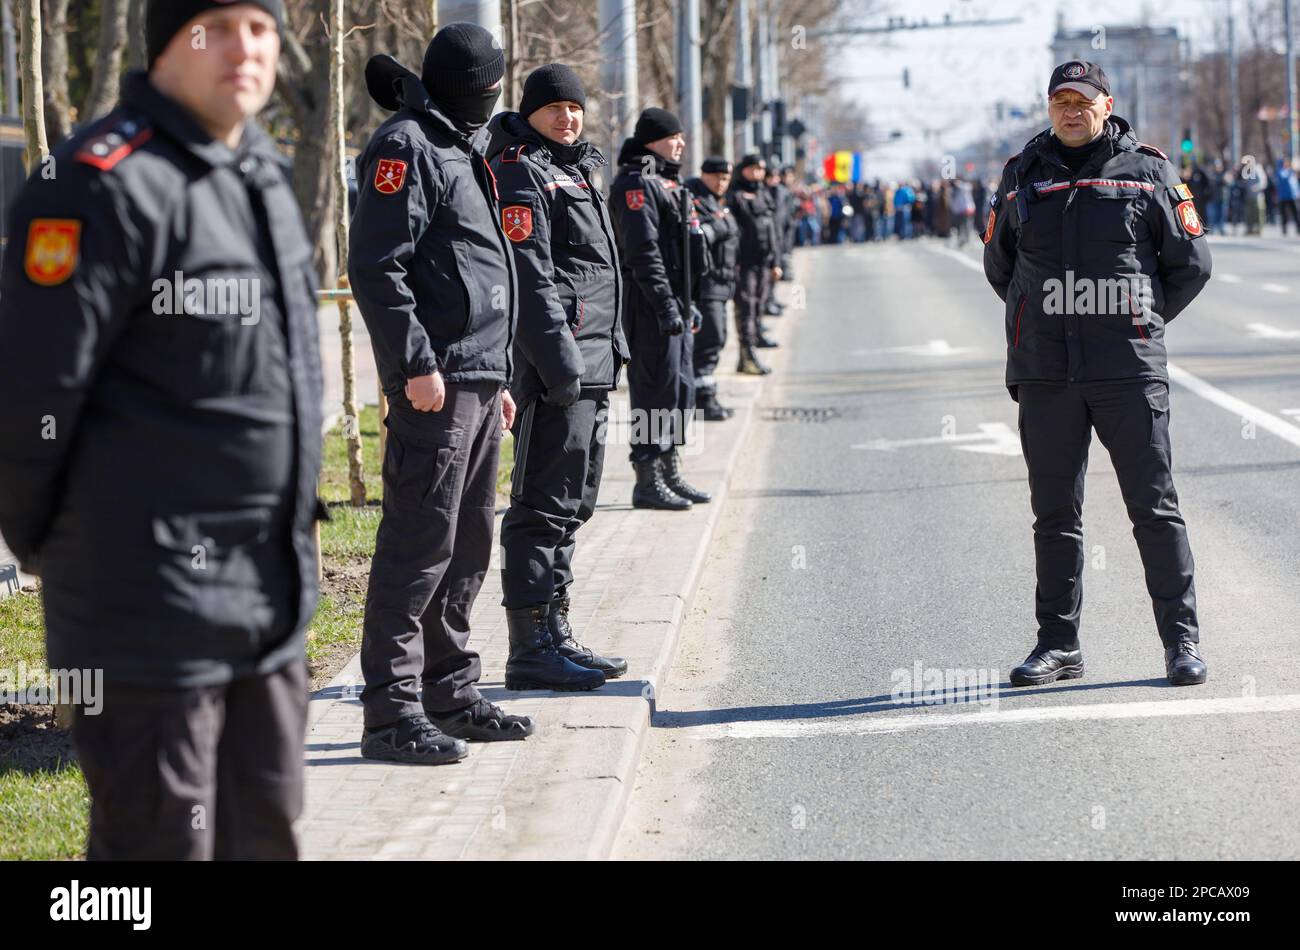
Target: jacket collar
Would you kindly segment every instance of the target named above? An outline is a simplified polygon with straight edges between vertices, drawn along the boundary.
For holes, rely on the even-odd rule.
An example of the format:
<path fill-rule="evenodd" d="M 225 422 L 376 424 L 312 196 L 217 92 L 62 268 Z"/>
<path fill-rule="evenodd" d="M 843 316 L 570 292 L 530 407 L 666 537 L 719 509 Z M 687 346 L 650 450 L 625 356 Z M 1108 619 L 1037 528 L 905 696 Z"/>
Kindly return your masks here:
<path fill-rule="evenodd" d="M 225 143 L 212 138 L 183 106 L 157 89 L 144 71 L 134 71 L 125 76 L 122 86 L 122 106 L 147 117 L 151 123 L 188 152 L 210 167 L 228 166 L 248 156 L 278 164 L 279 156 L 270 138 L 256 121 L 246 121 L 239 146 L 233 151 Z"/>
<path fill-rule="evenodd" d="M 603 154 L 588 141 L 580 140 L 567 146 L 542 136 L 516 112 L 500 113 L 488 122 L 489 139 L 485 154 L 490 160 L 510 145 L 520 143 L 528 144 L 527 153 L 541 158 L 543 162 L 576 167 L 587 171 L 607 164 Z"/>

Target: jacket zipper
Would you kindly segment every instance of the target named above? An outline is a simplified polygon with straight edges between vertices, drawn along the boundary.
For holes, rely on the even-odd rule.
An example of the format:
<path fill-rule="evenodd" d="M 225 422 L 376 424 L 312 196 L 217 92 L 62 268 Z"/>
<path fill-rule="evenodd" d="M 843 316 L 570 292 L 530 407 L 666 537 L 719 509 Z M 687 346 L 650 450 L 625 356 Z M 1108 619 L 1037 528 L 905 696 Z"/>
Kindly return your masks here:
<path fill-rule="evenodd" d="M 1021 320 L 1027 297 L 1022 297 L 1017 309 L 1016 316 L 1016 323 L 1015 336 L 1013 346 L 1018 348 L 1021 326 Z"/>
<path fill-rule="evenodd" d="M 1134 324 L 1137 329 L 1140 338 L 1145 341 L 1149 339 L 1142 323 L 1134 322 Z M 1138 312 L 1135 307 L 1135 303 L 1131 295 L 1126 294 L 1130 302 L 1130 314 L 1134 317 L 1138 316 Z"/>

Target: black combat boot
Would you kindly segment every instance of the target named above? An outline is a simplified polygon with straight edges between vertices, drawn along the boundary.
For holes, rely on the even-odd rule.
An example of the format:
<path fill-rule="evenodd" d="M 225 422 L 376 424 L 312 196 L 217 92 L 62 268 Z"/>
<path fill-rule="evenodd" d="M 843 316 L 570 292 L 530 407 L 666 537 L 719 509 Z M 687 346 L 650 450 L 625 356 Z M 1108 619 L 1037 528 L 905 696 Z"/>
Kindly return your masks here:
<path fill-rule="evenodd" d="M 423 715 L 402 717 L 393 723 L 364 729 L 360 750 L 363 758 L 417 764 L 438 765 L 460 761 L 468 755 L 468 745 L 461 739 L 446 735 Z"/>
<path fill-rule="evenodd" d="M 760 331 L 755 347 L 761 349 L 772 349 L 779 348 L 780 343 L 770 338 L 764 333 Z"/>
<path fill-rule="evenodd" d="M 752 346 L 742 344 L 740 351 L 740 357 L 737 372 L 744 375 L 766 375 L 771 373 L 771 369 L 760 362 L 757 357 Z"/>
<path fill-rule="evenodd" d="M 1033 650 L 1024 663 L 1011 670 L 1010 681 L 1012 686 L 1041 685 L 1061 679 L 1074 679 L 1083 677 L 1084 667 L 1081 649 L 1065 650 L 1048 648 L 1040 645 Z"/>
<path fill-rule="evenodd" d="M 687 499 L 693 503 L 708 503 L 711 499 L 711 494 L 694 487 L 683 480 L 680 469 L 680 458 L 676 449 L 662 456 L 659 460 L 664 482 L 673 493 Z"/>
<path fill-rule="evenodd" d="M 1197 685 L 1205 683 L 1207 678 L 1207 667 L 1199 653 L 1197 644 L 1190 641 L 1181 641 L 1165 649 L 1165 660 L 1168 679 L 1171 685 L 1178 686 Z"/>
<path fill-rule="evenodd" d="M 696 396 L 696 405 L 704 421 L 724 421 L 734 416 L 734 410 L 723 406 L 717 400 L 716 392 L 712 390 L 698 390 Z"/>
<path fill-rule="evenodd" d="M 604 675 L 598 670 L 576 664 L 558 651 L 550 633 L 549 609 L 546 605 L 515 610 L 507 610 L 510 655 L 506 665 L 505 685 L 508 690 L 588 691 L 604 685 Z"/>
<path fill-rule="evenodd" d="M 596 653 L 576 640 L 569 619 L 570 600 L 566 589 L 556 592 L 552 601 L 549 618 L 551 639 L 560 655 L 577 665 L 588 669 L 600 671 L 606 679 L 614 679 L 626 673 L 628 668 L 627 661 L 620 657 L 604 657 Z"/>
<path fill-rule="evenodd" d="M 692 508 L 692 503 L 687 499 L 673 492 L 665 482 L 657 459 L 633 463 L 636 474 L 636 484 L 632 499 L 634 507 L 663 510 L 686 510 Z"/>

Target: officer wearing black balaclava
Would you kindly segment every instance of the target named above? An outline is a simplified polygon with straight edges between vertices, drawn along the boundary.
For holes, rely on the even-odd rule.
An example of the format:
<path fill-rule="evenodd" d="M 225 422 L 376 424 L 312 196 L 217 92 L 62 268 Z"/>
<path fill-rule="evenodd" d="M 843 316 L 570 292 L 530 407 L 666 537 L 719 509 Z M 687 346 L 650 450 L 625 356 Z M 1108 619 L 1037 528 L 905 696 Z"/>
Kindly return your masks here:
<path fill-rule="evenodd" d="M 353 290 L 371 338 L 389 409 L 383 504 L 367 598 L 361 656 L 365 726 L 360 752 L 369 758 L 436 765 L 465 757 L 465 741 L 520 740 L 534 732 L 531 718 L 509 715 L 479 694 L 480 660 L 468 646 L 470 613 L 489 565 L 493 534 L 499 445 L 515 414 L 508 384 L 516 310 L 516 280 L 512 253 L 502 227 L 494 181 L 484 157 L 488 122 L 500 94 L 504 55 L 488 31 L 474 24 L 453 23 L 440 30 L 428 46 L 420 77 L 388 56 L 375 56 L 366 67 L 366 83 L 375 102 L 397 113 L 380 126 L 358 160 L 359 195 L 351 233 L 349 273 Z"/>

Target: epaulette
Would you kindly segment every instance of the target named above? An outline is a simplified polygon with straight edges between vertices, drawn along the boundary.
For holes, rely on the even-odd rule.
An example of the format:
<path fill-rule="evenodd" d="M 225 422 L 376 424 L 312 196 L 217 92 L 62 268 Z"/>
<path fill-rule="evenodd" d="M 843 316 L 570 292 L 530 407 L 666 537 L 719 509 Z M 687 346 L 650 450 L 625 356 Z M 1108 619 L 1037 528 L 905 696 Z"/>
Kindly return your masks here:
<path fill-rule="evenodd" d="M 1010 157 L 1004 164 L 1004 169 L 1009 166 L 1018 159 L 1019 159 L 1022 153 L 1017 153 Z"/>
<path fill-rule="evenodd" d="M 1143 151 L 1149 154 L 1152 154 L 1168 161 L 1168 156 L 1157 147 L 1143 143 L 1138 143 L 1136 147 L 1139 151 Z"/>
<path fill-rule="evenodd" d="M 501 161 L 504 163 L 515 163 L 519 161 L 524 152 L 527 147 L 527 143 L 517 143 L 507 147 L 502 153 L 502 157 Z"/>
<path fill-rule="evenodd" d="M 154 131 L 152 127 L 144 126 L 132 119 L 125 119 L 110 130 L 94 136 L 84 142 L 74 157 L 75 161 L 90 165 L 104 171 L 110 170 L 152 138 Z"/>

